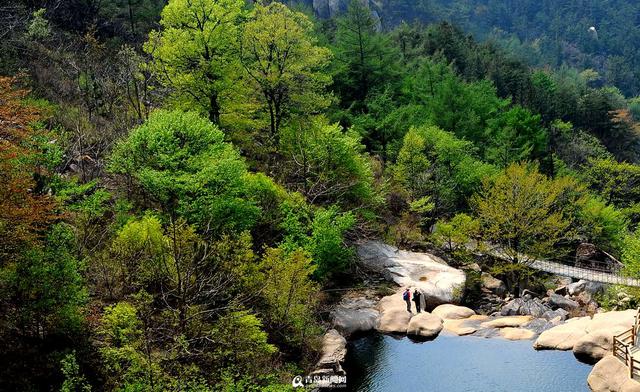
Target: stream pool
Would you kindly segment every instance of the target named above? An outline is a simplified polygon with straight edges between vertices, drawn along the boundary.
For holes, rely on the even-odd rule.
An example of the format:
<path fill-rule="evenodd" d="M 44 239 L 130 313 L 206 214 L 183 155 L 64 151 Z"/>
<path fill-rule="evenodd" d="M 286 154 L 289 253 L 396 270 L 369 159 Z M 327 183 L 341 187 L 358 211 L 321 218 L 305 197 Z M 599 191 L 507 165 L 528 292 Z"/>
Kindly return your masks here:
<path fill-rule="evenodd" d="M 499 338 L 485 338 L 469 336 L 454 336 L 442 334 L 432 341 L 414 342 L 410 338 L 371 333 L 357 338 L 349 342 L 345 368 L 347 372 L 347 390 L 367 392 L 393 392 L 397 391 L 426 392 L 447 392 L 470 391 L 477 392 L 534 392 L 553 391 L 572 392 L 589 391 L 586 380 L 592 366 L 577 361 L 571 351 L 537 351 L 532 348 L 532 341 L 510 341 Z"/>

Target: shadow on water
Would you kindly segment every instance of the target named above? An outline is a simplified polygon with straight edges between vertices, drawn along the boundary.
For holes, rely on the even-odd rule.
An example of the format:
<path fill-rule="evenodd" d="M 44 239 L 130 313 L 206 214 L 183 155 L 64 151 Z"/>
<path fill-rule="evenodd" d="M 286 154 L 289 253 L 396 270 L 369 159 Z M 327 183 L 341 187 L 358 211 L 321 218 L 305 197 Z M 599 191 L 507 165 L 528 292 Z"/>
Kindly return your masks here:
<path fill-rule="evenodd" d="M 348 390 L 367 392 L 407 391 L 452 392 L 462 391 L 477 392 L 492 391 L 542 392 L 547 391 L 589 391 L 586 380 L 592 366 L 577 361 L 572 352 L 556 351 L 534 351 L 531 341 L 510 341 L 502 339 L 488 339 L 470 336 L 461 337 L 442 334 L 433 341 L 412 340 L 400 335 L 385 335 L 376 333 L 357 336 L 349 344 L 345 368 L 347 372 Z"/>

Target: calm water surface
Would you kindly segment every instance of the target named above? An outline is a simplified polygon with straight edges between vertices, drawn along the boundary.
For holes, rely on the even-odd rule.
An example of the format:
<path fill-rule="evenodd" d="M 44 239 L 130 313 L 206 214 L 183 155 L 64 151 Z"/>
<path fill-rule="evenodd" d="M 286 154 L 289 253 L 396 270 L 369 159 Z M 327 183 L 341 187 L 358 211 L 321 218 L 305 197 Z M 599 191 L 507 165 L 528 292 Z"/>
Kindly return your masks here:
<path fill-rule="evenodd" d="M 496 338 L 464 337 L 441 335 L 433 341 L 415 342 L 407 338 L 372 333 L 353 340 L 349 344 L 346 368 L 348 375 L 348 390 L 368 392 L 407 391 L 450 392 L 467 391 L 498 392 L 503 391 L 534 392 L 553 391 L 572 392 L 589 391 L 586 380 L 592 366 L 578 362 L 570 351 L 535 351 L 532 347 L 532 341 L 512 341 Z"/>

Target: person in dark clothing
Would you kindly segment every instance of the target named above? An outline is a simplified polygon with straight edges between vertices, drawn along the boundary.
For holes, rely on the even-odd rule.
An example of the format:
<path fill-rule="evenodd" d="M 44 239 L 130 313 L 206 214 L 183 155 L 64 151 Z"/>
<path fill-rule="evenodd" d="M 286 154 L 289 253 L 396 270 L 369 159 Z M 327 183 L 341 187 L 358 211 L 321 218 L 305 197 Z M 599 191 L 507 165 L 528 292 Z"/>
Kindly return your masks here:
<path fill-rule="evenodd" d="M 411 312 L 411 292 L 409 288 L 406 288 L 405 292 L 403 294 L 403 300 L 406 302 L 407 306 L 407 311 L 410 312 Z"/>
<path fill-rule="evenodd" d="M 421 311 L 421 304 L 420 299 L 421 301 L 421 295 L 420 290 L 419 292 L 417 288 L 414 290 L 413 297 L 413 301 L 414 301 L 417 312 L 418 313 L 422 312 Z"/>

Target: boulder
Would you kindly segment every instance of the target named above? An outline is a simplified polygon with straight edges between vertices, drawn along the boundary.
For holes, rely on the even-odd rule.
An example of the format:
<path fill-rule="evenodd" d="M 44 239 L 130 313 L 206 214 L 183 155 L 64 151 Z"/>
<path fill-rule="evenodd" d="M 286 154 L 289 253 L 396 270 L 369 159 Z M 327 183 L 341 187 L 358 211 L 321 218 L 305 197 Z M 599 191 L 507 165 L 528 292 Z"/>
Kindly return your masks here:
<path fill-rule="evenodd" d="M 368 241 L 358 246 L 358 254 L 361 264 L 368 268 L 382 273 L 386 279 L 390 280 L 402 287 L 418 288 L 422 293 L 423 304 L 425 309 L 432 309 L 438 305 L 446 303 L 457 303 L 461 298 L 466 278 L 463 271 L 448 266 L 444 260 L 432 254 L 404 251 L 377 241 Z"/>
<path fill-rule="evenodd" d="M 527 340 L 531 339 L 535 336 L 535 332 L 528 329 L 523 328 L 505 327 L 500 330 L 500 335 L 505 338 L 511 340 Z"/>
<path fill-rule="evenodd" d="M 628 310 L 624 311 L 614 311 L 595 314 L 593 318 L 587 317 L 589 316 L 569 319 L 566 323 L 557 326 L 543 332 L 538 338 L 534 344 L 534 348 L 539 349 L 553 349 L 566 350 L 573 349 L 576 344 L 580 342 L 578 349 L 579 354 L 596 359 L 602 354 L 602 350 L 610 350 L 609 344 L 606 340 L 605 334 L 613 335 L 615 331 L 623 331 L 630 328 L 633 323 L 636 310 Z M 591 337 L 585 337 L 590 334 L 595 334 Z"/>
<path fill-rule="evenodd" d="M 443 328 L 443 323 L 441 318 L 433 314 L 427 312 L 423 312 L 412 317 L 409 322 L 406 332 L 408 335 L 419 336 L 425 338 L 433 338 L 437 336 Z"/>
<path fill-rule="evenodd" d="M 640 392 L 640 383 L 629 378 L 629 372 L 627 367 L 617 358 L 611 355 L 607 355 L 594 366 L 588 377 L 587 381 L 590 388 L 593 392 Z"/>
<path fill-rule="evenodd" d="M 586 330 L 587 326 L 591 321 L 590 317 L 573 318 L 565 323 L 542 332 L 534 343 L 534 348 L 538 350 L 543 349 L 569 350 L 574 348 L 573 347 L 577 341 L 587 334 Z"/>
<path fill-rule="evenodd" d="M 570 284 L 566 286 L 568 294 L 571 295 L 577 295 L 583 291 L 584 291 L 585 287 L 586 287 L 587 281 L 583 280 L 578 280 L 580 281 L 576 282 Z"/>
<path fill-rule="evenodd" d="M 538 298 L 532 298 L 528 295 L 527 299 L 523 298 L 517 298 L 511 301 L 500 309 L 500 314 L 504 316 L 527 315 L 539 318 L 544 316 L 543 315 L 552 309 L 540 301 Z"/>
<path fill-rule="evenodd" d="M 480 315 L 474 315 L 466 319 L 447 319 L 443 320 L 443 329 L 447 332 L 460 336 L 472 334 L 476 332 L 480 326 L 480 323 L 488 319 L 488 316 Z"/>
<path fill-rule="evenodd" d="M 585 335 L 576 342 L 573 347 L 573 354 L 579 359 L 586 362 L 596 362 L 612 352 L 613 346 L 613 336 L 622 333 L 629 328 L 622 326 L 617 326 L 610 329 L 599 329 Z"/>
<path fill-rule="evenodd" d="M 558 318 L 562 321 L 564 321 L 567 317 L 569 313 L 565 310 L 560 308 L 555 310 L 550 310 L 544 313 L 541 317 L 547 320 L 550 320 Z"/>
<path fill-rule="evenodd" d="M 362 297 L 357 298 L 345 298 L 331 311 L 331 315 L 333 326 L 339 331 L 346 336 L 359 331 L 367 331 L 375 329 L 379 313 L 375 308 L 375 301 Z"/>
<path fill-rule="evenodd" d="M 412 317 L 412 313 L 407 311 L 405 302 L 402 298 L 402 288 L 399 291 L 392 295 L 384 297 L 380 300 L 377 306 L 380 314 L 376 327 L 378 331 L 386 333 L 406 333 L 408 327 L 409 321 Z"/>
<path fill-rule="evenodd" d="M 467 307 L 459 306 L 451 304 L 444 304 L 437 306 L 434 310 L 433 308 L 432 314 L 436 315 L 442 319 L 465 319 L 476 314 L 472 309 Z"/>
<path fill-rule="evenodd" d="M 322 354 L 320 359 L 316 365 L 316 368 L 312 374 L 329 374 L 344 375 L 346 374 L 342 368 L 347 352 L 346 345 L 347 343 L 345 338 L 335 329 L 331 329 L 324 335 L 322 345 Z"/>
<path fill-rule="evenodd" d="M 493 292 L 498 295 L 503 295 L 506 291 L 506 286 L 503 281 L 500 280 L 487 273 L 482 273 L 481 276 L 482 287 L 487 289 Z"/>
<path fill-rule="evenodd" d="M 548 304 L 553 308 L 560 308 L 570 312 L 575 310 L 579 308 L 579 304 L 575 301 L 564 297 L 553 292 L 549 292 L 549 297 Z"/>
<path fill-rule="evenodd" d="M 484 328 L 494 328 L 515 327 L 519 327 L 524 325 L 528 323 L 532 320 L 532 316 L 509 316 L 507 317 L 500 317 L 493 320 L 483 322 L 481 325 Z"/>

